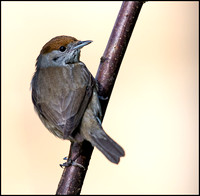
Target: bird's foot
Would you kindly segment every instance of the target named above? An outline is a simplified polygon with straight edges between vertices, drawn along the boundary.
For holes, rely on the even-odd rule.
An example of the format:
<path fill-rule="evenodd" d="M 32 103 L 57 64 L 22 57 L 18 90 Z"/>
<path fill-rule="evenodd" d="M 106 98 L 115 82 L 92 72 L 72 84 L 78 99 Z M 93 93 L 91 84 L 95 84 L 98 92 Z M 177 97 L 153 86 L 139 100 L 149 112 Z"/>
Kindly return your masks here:
<path fill-rule="evenodd" d="M 65 158 L 62 159 L 66 160 L 68 161 L 62 164 L 60 164 L 60 167 L 63 168 L 63 167 L 76 166 L 82 168 L 85 170 L 85 167 L 82 165 L 78 163 L 74 160 L 73 160 L 70 158 L 65 157 Z"/>
<path fill-rule="evenodd" d="M 105 101 L 103 100 L 108 100 L 108 97 L 104 97 L 99 95 L 98 96 L 99 99 Z"/>

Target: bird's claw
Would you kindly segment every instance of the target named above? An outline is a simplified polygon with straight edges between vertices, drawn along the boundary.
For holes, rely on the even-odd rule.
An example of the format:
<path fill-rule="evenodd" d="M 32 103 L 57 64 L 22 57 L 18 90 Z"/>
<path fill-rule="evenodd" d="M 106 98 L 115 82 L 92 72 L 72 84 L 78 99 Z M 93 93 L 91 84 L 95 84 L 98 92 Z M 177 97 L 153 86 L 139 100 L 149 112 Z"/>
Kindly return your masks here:
<path fill-rule="evenodd" d="M 68 161 L 62 164 L 60 164 L 60 167 L 63 168 L 63 167 L 76 166 L 82 168 L 85 170 L 86 170 L 84 166 L 80 164 L 75 161 L 74 161 L 70 158 L 64 157 L 63 159 Z"/>
<path fill-rule="evenodd" d="M 108 97 L 105 97 L 98 95 L 99 99 L 105 101 L 103 100 L 108 100 Z"/>

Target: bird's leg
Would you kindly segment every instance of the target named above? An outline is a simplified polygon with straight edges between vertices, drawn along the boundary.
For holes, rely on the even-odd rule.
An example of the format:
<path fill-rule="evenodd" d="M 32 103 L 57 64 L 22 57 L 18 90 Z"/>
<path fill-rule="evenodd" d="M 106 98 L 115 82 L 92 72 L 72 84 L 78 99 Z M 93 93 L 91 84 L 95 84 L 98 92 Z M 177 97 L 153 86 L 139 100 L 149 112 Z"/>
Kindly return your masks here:
<path fill-rule="evenodd" d="M 68 161 L 62 164 L 60 164 L 60 166 L 61 168 L 66 167 L 73 166 L 77 166 L 84 169 L 85 171 L 85 167 L 82 165 L 76 162 L 76 160 L 72 160 L 71 158 L 64 157 L 66 158 L 63 159 Z"/>
<path fill-rule="evenodd" d="M 79 149 L 78 151 L 76 150 L 81 148 L 77 148 L 78 145 L 82 145 L 81 144 L 76 142 L 72 142 L 70 149 L 70 153 L 68 158 L 66 157 L 63 159 L 68 161 L 62 164 L 59 165 L 63 168 L 63 167 L 76 166 L 77 166 L 84 169 L 85 171 L 85 167 L 79 163 L 77 163 L 77 160 L 81 153 L 81 152 Z"/>

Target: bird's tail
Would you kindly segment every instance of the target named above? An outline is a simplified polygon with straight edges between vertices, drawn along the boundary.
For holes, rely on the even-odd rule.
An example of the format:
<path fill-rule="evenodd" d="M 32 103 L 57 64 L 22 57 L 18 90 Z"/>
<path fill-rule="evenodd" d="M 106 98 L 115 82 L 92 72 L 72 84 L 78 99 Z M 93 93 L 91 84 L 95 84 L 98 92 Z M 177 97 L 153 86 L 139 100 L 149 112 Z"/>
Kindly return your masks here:
<path fill-rule="evenodd" d="M 95 137 L 97 136 L 92 137 L 93 143 L 107 158 L 108 159 L 112 162 L 118 164 L 120 160 L 120 156 L 121 157 L 125 155 L 125 153 L 122 147 L 118 144 L 112 139 L 104 132 L 102 132 L 103 137 Z"/>
<path fill-rule="evenodd" d="M 114 163 L 118 164 L 120 160 L 120 156 L 121 157 L 125 155 L 125 153 L 122 147 L 118 144 L 111 138 L 106 134 L 102 127 L 100 123 L 96 123 L 98 124 L 98 130 L 96 125 L 96 129 L 90 132 L 90 141 L 92 144 L 92 145 L 97 147 L 107 158 L 109 160 Z"/>

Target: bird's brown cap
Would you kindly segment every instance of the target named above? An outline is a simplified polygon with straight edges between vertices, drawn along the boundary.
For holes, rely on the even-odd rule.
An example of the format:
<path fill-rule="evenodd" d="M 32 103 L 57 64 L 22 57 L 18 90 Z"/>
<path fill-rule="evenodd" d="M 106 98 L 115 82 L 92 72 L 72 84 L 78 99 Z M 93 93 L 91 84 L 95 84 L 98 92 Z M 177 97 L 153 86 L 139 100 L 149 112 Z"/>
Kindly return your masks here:
<path fill-rule="evenodd" d="M 62 35 L 64 36 L 58 36 L 53 38 L 44 45 L 40 53 L 40 54 L 44 54 L 49 53 L 54 50 L 58 50 L 61 46 L 65 46 L 72 42 L 79 41 L 75 38 L 70 36 L 66 36 Z"/>

